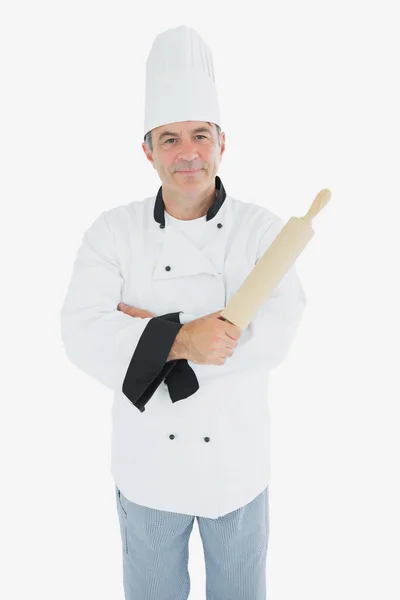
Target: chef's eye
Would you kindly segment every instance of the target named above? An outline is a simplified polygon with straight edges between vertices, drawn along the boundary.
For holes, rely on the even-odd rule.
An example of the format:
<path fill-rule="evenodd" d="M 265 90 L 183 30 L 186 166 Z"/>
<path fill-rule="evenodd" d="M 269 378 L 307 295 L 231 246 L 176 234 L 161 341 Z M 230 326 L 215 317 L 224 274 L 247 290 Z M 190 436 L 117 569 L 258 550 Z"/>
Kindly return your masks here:
<path fill-rule="evenodd" d="M 170 138 L 166 140 L 165 143 L 168 144 L 168 142 L 173 141 L 175 141 L 175 138 Z M 205 138 L 206 140 L 206 136 L 200 134 L 195 137 Z"/>

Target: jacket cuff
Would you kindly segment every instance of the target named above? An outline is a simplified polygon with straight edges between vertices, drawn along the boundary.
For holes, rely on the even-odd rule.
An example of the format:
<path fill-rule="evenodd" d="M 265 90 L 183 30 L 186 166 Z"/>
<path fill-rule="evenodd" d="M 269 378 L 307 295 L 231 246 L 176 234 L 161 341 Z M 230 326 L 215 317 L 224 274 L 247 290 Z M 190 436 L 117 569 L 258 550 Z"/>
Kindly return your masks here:
<path fill-rule="evenodd" d="M 122 391 L 135 406 L 143 413 L 144 407 L 162 382 L 173 369 L 177 361 L 166 362 L 171 348 L 180 329 L 183 325 L 179 323 L 179 318 L 172 316 L 180 313 L 169 313 L 169 314 L 153 318 L 149 321 L 140 338 L 128 367 L 122 386 Z"/>
<path fill-rule="evenodd" d="M 179 316 L 182 312 L 183 311 L 177 311 L 179 312 L 174 312 L 165 314 L 158 317 L 156 318 L 161 318 L 167 320 L 183 325 L 183 323 L 181 323 Z"/>
<path fill-rule="evenodd" d="M 194 371 L 186 359 L 179 359 L 173 362 L 175 363 L 166 378 L 166 383 L 168 387 L 170 397 L 173 403 L 189 397 L 198 391 L 199 385 L 197 377 Z"/>

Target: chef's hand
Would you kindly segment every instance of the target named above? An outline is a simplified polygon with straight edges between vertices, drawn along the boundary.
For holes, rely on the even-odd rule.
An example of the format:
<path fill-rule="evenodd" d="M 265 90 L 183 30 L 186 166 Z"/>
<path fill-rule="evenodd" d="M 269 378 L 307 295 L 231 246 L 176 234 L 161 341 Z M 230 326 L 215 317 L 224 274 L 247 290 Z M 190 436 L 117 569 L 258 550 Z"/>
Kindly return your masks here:
<path fill-rule="evenodd" d="M 158 316 L 146 310 L 137 308 L 137 307 L 125 305 L 124 303 L 119 303 L 117 309 L 132 317 L 143 318 L 155 317 Z"/>
<path fill-rule="evenodd" d="M 223 365 L 226 359 L 232 356 L 234 348 L 238 345 L 238 340 L 241 336 L 242 330 L 238 327 L 226 321 L 219 319 L 222 310 L 209 314 L 183 325 L 178 334 L 181 338 L 185 348 L 185 358 L 197 364 L 210 365 Z"/>

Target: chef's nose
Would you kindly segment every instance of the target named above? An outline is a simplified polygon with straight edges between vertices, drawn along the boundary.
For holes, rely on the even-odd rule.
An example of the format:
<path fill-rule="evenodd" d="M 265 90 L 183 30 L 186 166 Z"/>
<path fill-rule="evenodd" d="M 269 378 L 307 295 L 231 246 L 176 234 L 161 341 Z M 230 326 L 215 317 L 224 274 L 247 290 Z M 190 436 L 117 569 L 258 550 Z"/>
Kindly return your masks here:
<path fill-rule="evenodd" d="M 193 160 L 198 157 L 197 142 L 190 139 L 183 139 L 180 146 L 179 153 L 179 157 L 187 161 Z"/>

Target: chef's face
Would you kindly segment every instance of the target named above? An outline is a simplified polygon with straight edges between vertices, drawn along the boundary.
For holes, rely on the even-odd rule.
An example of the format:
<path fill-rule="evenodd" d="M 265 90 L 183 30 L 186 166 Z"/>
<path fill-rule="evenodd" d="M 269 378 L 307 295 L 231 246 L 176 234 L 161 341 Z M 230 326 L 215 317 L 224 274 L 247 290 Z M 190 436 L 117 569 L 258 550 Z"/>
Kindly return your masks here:
<path fill-rule="evenodd" d="M 163 185 L 180 193 L 194 195 L 206 190 L 214 184 L 219 165 L 225 149 L 225 133 L 221 132 L 220 145 L 215 123 L 192 121 L 185 121 L 163 125 L 152 130 L 153 153 L 150 152 L 146 144 L 141 144 L 146 156 L 158 173 Z"/>

